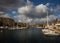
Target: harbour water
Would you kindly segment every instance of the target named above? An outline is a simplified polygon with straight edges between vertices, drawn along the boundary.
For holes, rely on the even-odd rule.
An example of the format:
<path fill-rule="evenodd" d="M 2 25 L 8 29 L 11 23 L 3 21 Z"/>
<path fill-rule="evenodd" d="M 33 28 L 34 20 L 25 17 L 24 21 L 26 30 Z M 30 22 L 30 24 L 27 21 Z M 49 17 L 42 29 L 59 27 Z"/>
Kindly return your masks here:
<path fill-rule="evenodd" d="M 50 37 L 45 36 L 42 32 L 42 29 L 35 28 L 33 27 L 28 28 L 30 29 L 26 29 L 16 30 L 4 30 L 1 32 L 0 33 L 0 43 L 59 43 L 60 41 L 60 36 L 56 36 Z"/>

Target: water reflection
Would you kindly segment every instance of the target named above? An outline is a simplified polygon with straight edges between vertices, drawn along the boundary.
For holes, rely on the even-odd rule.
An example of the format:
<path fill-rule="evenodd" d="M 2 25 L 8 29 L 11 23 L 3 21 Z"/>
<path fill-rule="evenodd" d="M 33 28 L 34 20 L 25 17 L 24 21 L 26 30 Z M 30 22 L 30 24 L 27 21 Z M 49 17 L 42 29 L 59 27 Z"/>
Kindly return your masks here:
<path fill-rule="evenodd" d="M 3 43 L 54 43 L 58 42 L 56 43 L 60 42 L 59 39 L 60 41 L 60 37 L 45 37 L 42 32 L 42 29 L 32 28 L 32 27 L 28 29 L 16 30 L 11 31 L 13 30 L 5 30 L 2 32 L 0 32 L 0 42 Z"/>

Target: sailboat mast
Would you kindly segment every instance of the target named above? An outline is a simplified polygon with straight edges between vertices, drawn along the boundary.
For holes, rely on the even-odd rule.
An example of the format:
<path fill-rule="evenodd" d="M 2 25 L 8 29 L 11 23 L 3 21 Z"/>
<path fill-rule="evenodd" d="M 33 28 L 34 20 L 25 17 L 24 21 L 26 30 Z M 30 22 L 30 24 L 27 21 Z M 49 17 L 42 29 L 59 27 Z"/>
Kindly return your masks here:
<path fill-rule="evenodd" d="M 48 10 L 47 13 L 47 28 L 49 26 L 48 21 Z"/>

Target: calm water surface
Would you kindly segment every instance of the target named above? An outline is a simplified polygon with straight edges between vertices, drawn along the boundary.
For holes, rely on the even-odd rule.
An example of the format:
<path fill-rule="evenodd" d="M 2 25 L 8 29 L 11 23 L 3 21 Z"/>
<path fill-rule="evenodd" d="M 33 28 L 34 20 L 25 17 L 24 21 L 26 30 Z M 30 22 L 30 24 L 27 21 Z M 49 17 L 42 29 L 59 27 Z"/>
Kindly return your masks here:
<path fill-rule="evenodd" d="M 28 29 L 16 30 L 5 30 L 2 32 L 0 32 L 0 43 L 60 43 L 60 36 L 54 37 L 47 37 L 43 35 L 42 30 L 43 29 L 39 29 L 31 27 Z"/>

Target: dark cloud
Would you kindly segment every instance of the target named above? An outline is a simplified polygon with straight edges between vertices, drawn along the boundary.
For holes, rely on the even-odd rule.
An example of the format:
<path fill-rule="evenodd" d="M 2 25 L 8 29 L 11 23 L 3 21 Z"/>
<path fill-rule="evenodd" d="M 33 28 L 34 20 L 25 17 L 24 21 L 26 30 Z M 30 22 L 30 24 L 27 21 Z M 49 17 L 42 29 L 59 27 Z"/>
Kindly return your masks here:
<path fill-rule="evenodd" d="M 46 5 L 40 4 L 36 6 L 32 5 L 34 4 L 31 4 L 18 8 L 18 12 L 21 14 L 25 15 L 32 18 L 38 18 L 45 17 L 47 15 L 47 11 L 49 16 L 50 15 L 53 14 L 53 10 L 48 8 Z"/>
<path fill-rule="evenodd" d="M 25 1 L 23 0 L 0 0 L 0 8 L 5 9 L 3 10 L 8 10 L 14 8 L 20 7 L 24 5 L 25 5 Z"/>

